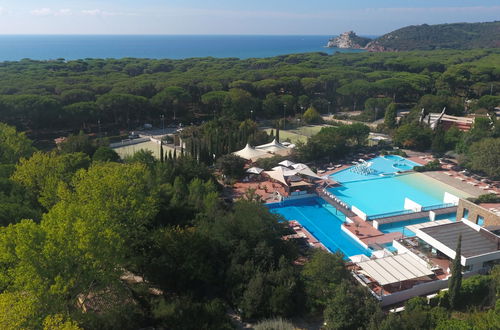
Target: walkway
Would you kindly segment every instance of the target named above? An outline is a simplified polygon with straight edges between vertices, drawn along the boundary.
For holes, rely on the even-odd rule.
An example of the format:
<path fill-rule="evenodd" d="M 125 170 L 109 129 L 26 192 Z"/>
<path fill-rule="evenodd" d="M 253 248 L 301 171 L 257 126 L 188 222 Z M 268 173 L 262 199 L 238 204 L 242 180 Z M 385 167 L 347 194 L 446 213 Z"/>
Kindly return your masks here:
<path fill-rule="evenodd" d="M 356 214 L 330 197 L 326 194 L 324 193 L 322 188 L 317 188 L 317 193 L 319 196 L 345 215 L 348 217 L 352 217 L 356 216 Z"/>

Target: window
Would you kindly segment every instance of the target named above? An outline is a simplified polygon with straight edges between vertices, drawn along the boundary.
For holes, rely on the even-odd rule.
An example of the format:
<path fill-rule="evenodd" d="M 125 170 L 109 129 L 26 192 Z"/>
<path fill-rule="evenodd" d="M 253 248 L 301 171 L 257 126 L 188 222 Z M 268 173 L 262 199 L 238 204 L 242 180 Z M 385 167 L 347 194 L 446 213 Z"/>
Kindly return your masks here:
<path fill-rule="evenodd" d="M 484 217 L 480 215 L 478 215 L 477 218 L 477 224 L 481 226 L 485 225 L 484 224 Z"/>
<path fill-rule="evenodd" d="M 462 218 L 467 219 L 468 219 L 469 214 L 469 210 L 466 208 L 463 209 L 463 214 Z"/>

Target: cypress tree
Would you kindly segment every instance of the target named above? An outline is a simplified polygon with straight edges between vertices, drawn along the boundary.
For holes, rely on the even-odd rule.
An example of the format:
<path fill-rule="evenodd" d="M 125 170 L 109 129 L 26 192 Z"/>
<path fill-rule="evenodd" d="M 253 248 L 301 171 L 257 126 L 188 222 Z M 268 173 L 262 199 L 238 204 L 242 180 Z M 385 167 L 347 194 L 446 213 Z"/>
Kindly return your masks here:
<path fill-rule="evenodd" d="M 387 128 L 391 129 L 396 127 L 397 121 L 396 123 L 397 112 L 397 108 L 395 103 L 390 103 L 385 110 L 384 120 L 384 124 L 385 124 Z"/>
<path fill-rule="evenodd" d="M 276 134 L 275 138 L 278 143 L 280 142 L 280 134 L 279 123 L 278 126 L 276 129 Z"/>
<path fill-rule="evenodd" d="M 160 162 L 163 163 L 164 163 L 164 152 L 162 142 L 160 145 Z"/>
<path fill-rule="evenodd" d="M 460 297 L 460 293 L 462 281 L 462 276 L 461 253 L 461 243 L 462 237 L 460 233 L 458 240 L 456 250 L 456 255 L 453 261 L 451 269 L 452 275 L 449 281 L 449 292 L 450 308 L 455 309 L 458 305 Z"/>
<path fill-rule="evenodd" d="M 173 158 L 175 161 L 176 157 L 176 149 L 174 146 Z M 183 150 L 181 145 L 181 153 L 182 155 L 182 150 Z"/>

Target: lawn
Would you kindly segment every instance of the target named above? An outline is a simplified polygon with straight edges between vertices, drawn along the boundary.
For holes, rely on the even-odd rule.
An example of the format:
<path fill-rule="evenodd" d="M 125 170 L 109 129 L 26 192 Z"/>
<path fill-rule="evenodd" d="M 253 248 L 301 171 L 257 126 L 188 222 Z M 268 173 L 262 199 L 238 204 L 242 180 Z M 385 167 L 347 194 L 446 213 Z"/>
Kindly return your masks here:
<path fill-rule="evenodd" d="M 158 144 L 154 142 L 149 141 L 137 144 L 116 148 L 113 150 L 123 159 L 127 157 L 127 156 L 131 156 L 135 153 L 140 150 L 147 150 L 152 152 L 154 156 L 158 159 L 160 158 L 160 148 Z M 165 157 L 166 155 L 167 157 L 170 150 L 173 154 L 173 148 L 164 145 L 163 148 Z"/>
<path fill-rule="evenodd" d="M 280 130 L 280 140 L 283 141 L 288 141 L 288 140 L 292 143 L 296 143 L 299 141 L 306 143 L 308 138 L 317 133 L 326 125 L 311 125 L 309 126 L 305 126 L 299 127 L 295 129 L 289 130 Z M 272 130 L 275 133 L 274 129 L 269 128 L 264 130 L 269 134 Z"/>

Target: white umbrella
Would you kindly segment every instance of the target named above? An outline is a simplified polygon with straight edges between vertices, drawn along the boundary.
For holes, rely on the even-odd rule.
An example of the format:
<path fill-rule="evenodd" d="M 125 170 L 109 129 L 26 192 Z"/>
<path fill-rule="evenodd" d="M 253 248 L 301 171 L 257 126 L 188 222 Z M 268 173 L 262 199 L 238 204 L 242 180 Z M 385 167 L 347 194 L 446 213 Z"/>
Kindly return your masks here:
<path fill-rule="evenodd" d="M 246 173 L 255 174 L 260 174 L 263 170 L 263 169 L 256 167 L 252 167 L 248 169 L 247 168 Z"/>
<path fill-rule="evenodd" d="M 288 167 L 293 166 L 295 163 L 291 161 L 287 160 L 285 160 L 281 162 L 278 164 L 286 167 Z"/>
<path fill-rule="evenodd" d="M 358 254 L 360 255 L 355 255 L 348 258 L 353 262 L 357 263 L 359 262 L 368 261 L 370 260 L 367 256 L 363 254 Z"/>
<path fill-rule="evenodd" d="M 298 164 L 293 164 L 292 167 L 297 170 L 300 170 L 306 169 L 310 168 L 306 165 L 301 163 L 296 163 Z"/>

